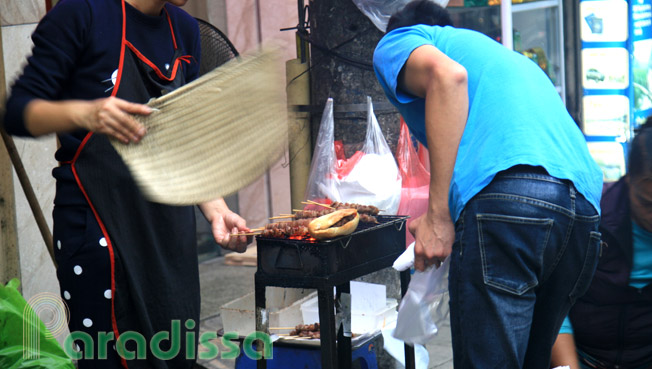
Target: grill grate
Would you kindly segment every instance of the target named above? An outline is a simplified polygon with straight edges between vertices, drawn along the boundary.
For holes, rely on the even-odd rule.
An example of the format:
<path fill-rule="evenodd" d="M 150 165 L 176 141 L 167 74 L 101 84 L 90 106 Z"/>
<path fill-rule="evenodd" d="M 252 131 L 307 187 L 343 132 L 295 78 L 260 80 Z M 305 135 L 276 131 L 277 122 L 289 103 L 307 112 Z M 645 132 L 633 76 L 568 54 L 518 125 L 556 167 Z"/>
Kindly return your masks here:
<path fill-rule="evenodd" d="M 268 238 L 257 236 L 258 272 L 268 275 L 293 276 L 325 276 L 351 269 L 376 260 L 400 255 L 405 249 L 405 223 L 408 217 L 404 216 L 377 216 L 379 224 L 360 223 L 357 230 L 349 235 L 322 241 L 286 238 Z"/>

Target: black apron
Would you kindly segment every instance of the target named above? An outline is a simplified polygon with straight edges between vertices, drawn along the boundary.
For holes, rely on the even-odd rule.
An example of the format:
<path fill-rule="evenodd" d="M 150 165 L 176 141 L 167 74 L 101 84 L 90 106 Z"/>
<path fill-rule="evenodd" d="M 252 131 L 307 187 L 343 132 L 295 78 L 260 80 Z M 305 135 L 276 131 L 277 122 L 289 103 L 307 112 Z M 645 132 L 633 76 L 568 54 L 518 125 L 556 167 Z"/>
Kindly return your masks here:
<path fill-rule="evenodd" d="M 147 201 L 138 188 L 125 164 L 104 135 L 89 133 L 84 139 L 73 160 L 72 167 L 75 178 L 86 198 L 106 238 L 111 260 L 112 323 L 115 340 L 124 332 L 137 332 L 145 338 L 147 346 L 146 360 L 122 360 L 123 366 L 130 368 L 192 368 L 196 350 L 187 350 L 186 337 L 191 337 L 190 347 L 195 349 L 200 315 L 200 294 L 194 210 L 192 206 L 171 206 Z M 123 30 L 120 67 L 112 95 L 135 103 L 144 103 L 184 84 L 185 80 L 180 63 L 187 60 L 176 50 L 169 77 L 165 76 L 143 57 L 126 39 L 125 30 L 126 18 L 123 1 Z M 161 350 L 150 351 L 150 342 L 156 333 L 170 334 L 157 345 Z M 128 341 L 127 350 L 135 353 L 135 341 Z M 173 40 L 174 32 L 170 23 Z"/>

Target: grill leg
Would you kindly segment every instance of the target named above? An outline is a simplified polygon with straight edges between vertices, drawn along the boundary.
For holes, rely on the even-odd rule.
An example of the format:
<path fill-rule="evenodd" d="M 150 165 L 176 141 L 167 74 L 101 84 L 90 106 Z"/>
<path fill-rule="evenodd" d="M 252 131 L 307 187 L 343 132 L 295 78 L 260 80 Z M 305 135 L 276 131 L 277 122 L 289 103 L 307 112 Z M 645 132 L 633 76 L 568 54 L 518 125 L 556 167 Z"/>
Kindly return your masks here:
<path fill-rule="evenodd" d="M 337 341 L 338 361 L 340 369 L 350 369 L 352 364 L 352 359 L 351 336 L 344 336 L 344 325 L 340 324 L 337 328 Z M 349 297 L 347 304 L 337 304 L 338 310 L 341 305 L 343 319 L 347 319 L 350 324 L 351 322 L 351 301 Z M 344 284 L 336 286 L 336 294 L 339 303 L 342 292 L 350 295 L 350 281 Z M 339 309 L 337 313 L 341 313 Z"/>
<path fill-rule="evenodd" d="M 406 343 L 404 347 L 405 351 L 405 369 L 415 369 L 415 357 L 414 346 L 407 345 Z M 410 280 L 410 269 L 400 272 L 401 290 L 401 298 L 406 294 Z"/>
<path fill-rule="evenodd" d="M 266 290 L 266 286 L 255 282 L 255 317 L 256 331 L 268 333 L 268 316 L 266 310 L 266 298 L 265 294 Z M 263 356 L 256 364 L 257 369 L 267 369 L 267 361 Z M 259 343 L 256 350 L 262 353 L 263 345 Z"/>
<path fill-rule="evenodd" d="M 318 304 L 320 323 L 321 358 L 322 369 L 337 369 L 337 358 L 335 325 L 334 306 L 334 299 L 332 290 L 332 286 L 329 287 L 323 287 L 318 289 Z"/>

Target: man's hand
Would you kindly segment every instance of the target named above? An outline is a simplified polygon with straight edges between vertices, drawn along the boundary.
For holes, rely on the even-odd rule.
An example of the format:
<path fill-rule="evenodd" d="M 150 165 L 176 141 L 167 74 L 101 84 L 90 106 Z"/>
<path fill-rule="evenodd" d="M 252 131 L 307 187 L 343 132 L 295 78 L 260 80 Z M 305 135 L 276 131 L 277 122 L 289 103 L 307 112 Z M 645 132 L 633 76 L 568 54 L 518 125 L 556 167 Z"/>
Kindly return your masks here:
<path fill-rule="evenodd" d="M 455 237 L 455 233 L 454 226 L 449 216 L 438 217 L 426 214 L 412 221 L 408 229 L 415 237 L 415 260 L 414 265 L 416 270 L 422 271 L 431 265 L 439 266 L 444 259 L 452 252 L 452 247 Z"/>

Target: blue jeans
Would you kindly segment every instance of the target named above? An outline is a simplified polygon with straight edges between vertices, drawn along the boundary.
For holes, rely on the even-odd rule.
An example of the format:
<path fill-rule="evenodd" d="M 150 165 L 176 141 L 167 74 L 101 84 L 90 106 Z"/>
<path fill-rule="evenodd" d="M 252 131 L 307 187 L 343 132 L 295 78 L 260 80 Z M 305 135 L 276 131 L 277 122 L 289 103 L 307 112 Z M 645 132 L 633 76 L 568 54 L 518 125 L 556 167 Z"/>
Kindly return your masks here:
<path fill-rule="evenodd" d="M 549 369 L 551 349 L 563 320 L 576 300 L 587 291 L 598 261 L 600 242 L 598 213 L 570 182 L 551 177 L 540 167 L 518 166 L 498 174 L 491 183 L 467 203 L 456 224 L 456 239 L 452 250 L 449 276 L 450 310 L 454 363 L 454 368 Z"/>

